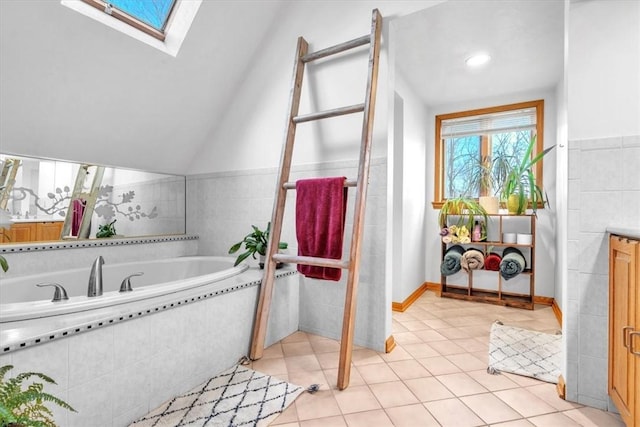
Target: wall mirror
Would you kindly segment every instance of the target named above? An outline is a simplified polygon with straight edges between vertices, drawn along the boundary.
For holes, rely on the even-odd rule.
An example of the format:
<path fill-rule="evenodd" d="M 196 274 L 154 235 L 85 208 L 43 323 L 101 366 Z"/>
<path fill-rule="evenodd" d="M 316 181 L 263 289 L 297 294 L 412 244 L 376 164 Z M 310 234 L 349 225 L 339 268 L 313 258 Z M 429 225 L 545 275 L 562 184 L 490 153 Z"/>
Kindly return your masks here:
<path fill-rule="evenodd" d="M 118 168 L 5 154 L 0 154 L 2 186 L 0 190 L 0 208 L 5 212 L 4 229 L 0 239 L 0 243 L 8 244 L 43 241 L 95 238 L 101 226 L 112 224 L 116 232 L 115 237 L 131 237 L 186 234 L 186 180 L 184 176 L 162 174 Z"/>

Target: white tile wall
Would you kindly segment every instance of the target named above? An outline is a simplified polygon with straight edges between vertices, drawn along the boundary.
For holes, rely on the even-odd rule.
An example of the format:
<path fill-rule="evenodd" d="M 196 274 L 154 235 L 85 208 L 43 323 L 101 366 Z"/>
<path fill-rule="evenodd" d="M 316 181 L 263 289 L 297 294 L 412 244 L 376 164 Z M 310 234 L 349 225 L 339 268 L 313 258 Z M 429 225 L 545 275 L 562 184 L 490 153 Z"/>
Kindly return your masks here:
<path fill-rule="evenodd" d="M 249 233 L 251 224 L 264 228 L 271 218 L 277 178 L 277 169 L 267 169 L 227 172 L 193 176 L 187 177 L 187 233 L 199 235 L 199 252 L 204 255 L 224 255 L 232 245 Z M 390 310 L 391 301 L 385 294 L 386 173 L 386 159 L 373 159 L 371 165 L 362 254 L 355 335 L 354 340 L 356 344 L 380 350 L 384 349 L 384 343 L 390 332 L 390 324 L 386 326 L 385 313 Z M 333 338 L 340 337 L 347 271 L 343 271 L 343 279 L 339 282 L 317 281 L 301 277 L 300 329 Z M 357 175 L 357 161 L 344 161 L 292 167 L 290 181 L 306 177 L 339 176 L 355 179 Z M 281 241 L 289 242 L 289 253 L 297 253 L 295 230 L 295 190 L 288 193 Z M 349 249 L 355 190 L 350 188 L 347 212 L 344 248 L 346 253 Z"/>
<path fill-rule="evenodd" d="M 616 410 L 610 404 L 607 394 L 608 294 L 608 241 L 607 226 L 640 227 L 640 136 L 628 136 L 576 141 L 570 141 L 569 157 L 568 270 L 566 327 L 567 337 L 567 399 L 598 408 Z"/>

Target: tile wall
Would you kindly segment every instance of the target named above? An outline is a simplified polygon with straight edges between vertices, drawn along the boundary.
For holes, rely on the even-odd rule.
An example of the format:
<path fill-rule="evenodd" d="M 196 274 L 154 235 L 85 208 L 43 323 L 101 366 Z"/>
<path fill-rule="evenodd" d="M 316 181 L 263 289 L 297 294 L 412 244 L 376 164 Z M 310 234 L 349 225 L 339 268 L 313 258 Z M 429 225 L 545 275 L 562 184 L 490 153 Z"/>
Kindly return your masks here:
<path fill-rule="evenodd" d="M 608 361 L 607 357 L 608 339 L 608 235 L 606 231 L 607 226 L 640 227 L 640 136 L 636 136 L 570 141 L 569 147 L 568 238 L 568 270 L 566 322 L 567 350 L 567 399 L 598 408 L 616 410 L 609 402 L 607 391 Z"/>
<path fill-rule="evenodd" d="M 239 241 L 251 231 L 252 224 L 264 229 L 271 218 L 277 175 L 276 168 L 215 173 L 187 177 L 187 233 L 199 235 L 199 252 L 204 255 L 224 255 L 233 244 Z M 355 339 L 356 344 L 379 350 L 384 349 L 384 343 L 391 331 L 390 308 L 390 295 L 386 295 L 385 288 L 386 180 L 386 159 L 373 159 L 371 163 L 359 287 Z M 346 279 L 344 270 L 341 282 L 319 281 L 300 277 L 300 329 L 332 338 L 340 338 Z M 345 176 L 351 180 L 357 177 L 357 160 L 296 166 L 292 168 L 291 181 L 302 178 L 325 176 Z M 295 191 L 290 191 L 288 195 L 281 240 L 289 243 L 289 253 L 297 253 L 295 230 Z M 355 196 L 355 189 L 351 188 L 349 192 L 349 202 L 347 211 L 344 250 L 348 254 Z"/>

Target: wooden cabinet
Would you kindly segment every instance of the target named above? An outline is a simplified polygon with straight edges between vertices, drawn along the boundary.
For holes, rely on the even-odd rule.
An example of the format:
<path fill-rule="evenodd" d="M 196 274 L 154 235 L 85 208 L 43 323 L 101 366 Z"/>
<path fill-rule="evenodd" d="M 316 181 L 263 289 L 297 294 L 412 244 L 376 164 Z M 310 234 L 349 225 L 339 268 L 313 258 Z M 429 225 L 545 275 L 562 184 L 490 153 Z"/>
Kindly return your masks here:
<path fill-rule="evenodd" d="M 42 241 L 51 241 L 60 240 L 62 228 L 64 223 L 61 221 L 42 221 L 38 222 L 25 222 L 13 223 L 9 229 L 4 229 L 1 242 L 4 243 L 20 243 Z"/>
<path fill-rule="evenodd" d="M 475 270 L 458 274 L 462 275 L 462 279 L 458 278 L 458 283 L 449 283 L 453 276 L 441 275 L 441 296 L 496 304 L 534 310 L 535 280 L 535 246 L 536 224 L 534 215 L 498 215 L 488 215 L 488 221 L 486 225 L 487 241 L 473 242 L 461 245 L 466 249 L 475 248 L 486 254 L 493 252 L 499 255 L 508 247 L 515 247 L 522 253 L 526 260 L 526 268 L 520 274 L 520 287 L 507 286 L 499 271 Z M 531 234 L 531 243 L 521 244 L 505 242 L 502 237 L 508 232 L 513 235 L 522 234 Z M 457 243 L 446 243 L 442 242 L 442 257 L 444 258 L 447 249 Z M 456 217 L 452 216 L 451 222 L 456 223 Z M 459 283 L 461 279 L 465 283 Z"/>
<path fill-rule="evenodd" d="M 608 391 L 611 398 L 627 426 L 640 426 L 640 358 L 640 289 L 640 245 L 639 241 L 616 235 L 611 235 L 609 243 L 609 352 Z"/>

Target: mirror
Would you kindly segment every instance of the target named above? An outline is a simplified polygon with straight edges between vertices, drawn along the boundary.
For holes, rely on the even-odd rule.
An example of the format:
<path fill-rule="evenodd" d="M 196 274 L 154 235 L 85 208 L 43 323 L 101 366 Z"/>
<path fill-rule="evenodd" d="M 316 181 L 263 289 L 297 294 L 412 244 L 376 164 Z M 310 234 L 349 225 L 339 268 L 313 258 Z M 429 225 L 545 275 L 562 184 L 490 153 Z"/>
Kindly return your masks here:
<path fill-rule="evenodd" d="M 55 160 L 0 154 L 2 165 L 0 201 L 10 217 L 10 225 L 5 224 L 0 243 L 8 244 L 66 239 L 78 239 L 95 238 L 101 228 L 111 224 L 115 230 L 115 237 L 186 234 L 186 178 L 182 176 L 162 174 Z"/>

